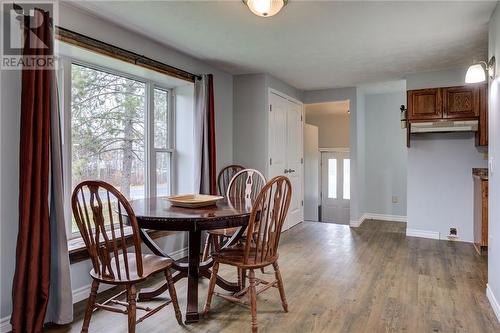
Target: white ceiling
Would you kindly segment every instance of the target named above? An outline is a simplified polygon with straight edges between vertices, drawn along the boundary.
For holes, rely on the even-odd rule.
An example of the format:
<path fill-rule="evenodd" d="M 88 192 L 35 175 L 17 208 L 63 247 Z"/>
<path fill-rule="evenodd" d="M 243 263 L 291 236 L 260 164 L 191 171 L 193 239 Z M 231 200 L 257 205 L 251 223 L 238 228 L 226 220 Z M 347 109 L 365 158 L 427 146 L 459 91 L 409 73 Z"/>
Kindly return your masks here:
<path fill-rule="evenodd" d="M 320 103 L 306 104 L 305 106 L 306 116 L 317 115 L 343 115 L 347 116 L 349 109 L 349 99 L 344 101 L 340 101 Z"/>
<path fill-rule="evenodd" d="M 253 15 L 240 0 L 229 1 L 80 1 L 73 4 L 95 14 L 194 56 L 232 74 L 257 73 L 269 73 L 297 88 L 306 90 L 341 87 L 398 79 L 409 73 L 467 66 L 474 59 L 485 59 L 487 52 L 487 24 L 497 1 L 446 1 L 442 2 L 420 1 L 389 1 L 385 2 L 369 1 L 305 1 L 291 0 L 281 13 L 271 18 L 261 18 Z"/>

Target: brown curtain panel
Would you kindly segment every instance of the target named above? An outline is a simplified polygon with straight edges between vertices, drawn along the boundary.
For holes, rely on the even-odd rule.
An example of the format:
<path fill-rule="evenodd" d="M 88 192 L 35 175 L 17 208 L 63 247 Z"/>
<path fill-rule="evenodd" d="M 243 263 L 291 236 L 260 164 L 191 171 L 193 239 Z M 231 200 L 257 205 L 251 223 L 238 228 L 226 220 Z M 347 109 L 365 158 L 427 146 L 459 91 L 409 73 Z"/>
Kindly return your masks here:
<path fill-rule="evenodd" d="M 41 69 L 23 69 L 22 76 L 22 89 L 20 141 L 19 214 L 19 227 L 16 254 L 16 267 L 13 284 L 13 309 L 11 321 L 13 331 L 22 333 L 41 332 L 43 325 L 48 302 L 50 270 L 50 250 L 49 189 L 51 96 L 52 76 L 51 70 Z M 53 53 L 49 13 L 39 10 L 35 10 L 35 23 L 30 26 L 38 27 L 33 32 L 39 39 L 36 46 L 30 49 L 30 38 L 26 38 L 23 55 L 49 56 Z"/>

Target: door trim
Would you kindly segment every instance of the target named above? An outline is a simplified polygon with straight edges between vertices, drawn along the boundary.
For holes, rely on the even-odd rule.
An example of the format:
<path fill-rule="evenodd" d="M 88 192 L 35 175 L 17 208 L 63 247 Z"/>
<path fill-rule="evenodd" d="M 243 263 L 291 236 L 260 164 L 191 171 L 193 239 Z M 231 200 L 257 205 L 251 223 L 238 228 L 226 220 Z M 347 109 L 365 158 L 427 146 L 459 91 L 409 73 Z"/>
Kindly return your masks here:
<path fill-rule="evenodd" d="M 340 147 L 336 148 L 319 148 L 319 151 L 320 153 L 325 152 L 350 152 L 350 148 L 348 147 Z"/>
<path fill-rule="evenodd" d="M 303 102 L 299 101 L 299 100 L 284 93 L 273 88 L 268 88 L 268 98 L 270 93 L 271 94 L 272 93 L 286 99 L 294 103 L 302 106 L 303 109 Z M 269 103 L 269 99 L 268 100 L 268 105 Z"/>

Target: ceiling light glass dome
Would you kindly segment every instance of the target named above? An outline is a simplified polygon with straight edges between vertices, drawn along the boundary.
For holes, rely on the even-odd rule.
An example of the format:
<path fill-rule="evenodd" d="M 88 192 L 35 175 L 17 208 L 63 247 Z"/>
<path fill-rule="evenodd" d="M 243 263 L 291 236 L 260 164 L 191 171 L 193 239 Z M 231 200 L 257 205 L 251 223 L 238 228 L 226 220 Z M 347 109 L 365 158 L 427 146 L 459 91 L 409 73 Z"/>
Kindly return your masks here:
<path fill-rule="evenodd" d="M 242 0 L 254 14 L 261 17 L 270 17 L 276 15 L 288 2 L 288 0 Z"/>

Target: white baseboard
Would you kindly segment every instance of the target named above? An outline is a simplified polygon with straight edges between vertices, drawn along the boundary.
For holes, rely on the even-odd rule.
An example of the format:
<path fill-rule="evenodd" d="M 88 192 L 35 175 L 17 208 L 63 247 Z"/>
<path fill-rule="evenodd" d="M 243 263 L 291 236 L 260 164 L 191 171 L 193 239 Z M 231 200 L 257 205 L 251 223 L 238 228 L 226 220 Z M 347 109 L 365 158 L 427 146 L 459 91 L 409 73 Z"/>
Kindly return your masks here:
<path fill-rule="evenodd" d="M 350 226 L 353 227 L 358 227 L 366 220 L 379 220 L 383 221 L 402 222 L 407 222 L 407 218 L 406 216 L 394 215 L 383 214 L 371 213 L 364 213 L 359 220 L 360 221 L 355 220 L 351 220 L 350 222 Z"/>
<path fill-rule="evenodd" d="M 91 288 L 91 284 L 78 288 L 72 291 L 73 304 L 77 303 L 88 298 L 90 293 Z M 168 255 L 175 260 L 182 259 L 188 255 L 188 248 L 186 247 L 173 252 Z M 110 289 L 114 287 L 114 285 L 101 284 L 99 288 L 99 292 L 105 291 Z M 2 330 L 0 333 L 4 333 Z"/>
<path fill-rule="evenodd" d="M 430 239 L 434 239 L 439 240 L 440 238 L 440 233 L 435 231 L 431 231 L 415 229 L 411 229 L 407 228 L 406 232 L 406 236 L 415 237 L 426 238 Z"/>
<path fill-rule="evenodd" d="M 1 318 L 0 321 L 0 333 L 7 333 L 11 331 L 12 329 L 12 325 L 11 327 L 10 320 L 11 316 L 6 316 L 8 317 Z"/>
<path fill-rule="evenodd" d="M 402 222 L 406 223 L 407 221 L 407 216 L 395 215 L 384 214 L 370 213 L 366 213 L 362 215 L 363 220 L 371 219 L 369 220 L 393 221 L 391 222 Z"/>
<path fill-rule="evenodd" d="M 489 284 L 487 284 L 486 293 L 487 297 L 494 312 L 496 316 L 498 321 L 500 322 L 500 304 L 493 293 L 489 286 Z"/>
<path fill-rule="evenodd" d="M 351 228 L 352 227 L 356 228 L 358 227 L 362 224 L 364 220 L 360 219 L 361 220 L 351 220 L 349 224 Z"/>

